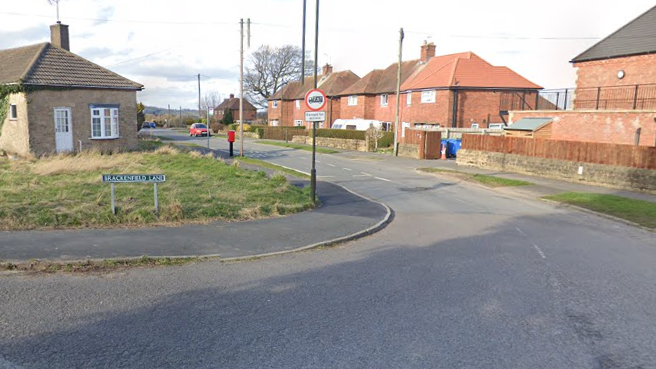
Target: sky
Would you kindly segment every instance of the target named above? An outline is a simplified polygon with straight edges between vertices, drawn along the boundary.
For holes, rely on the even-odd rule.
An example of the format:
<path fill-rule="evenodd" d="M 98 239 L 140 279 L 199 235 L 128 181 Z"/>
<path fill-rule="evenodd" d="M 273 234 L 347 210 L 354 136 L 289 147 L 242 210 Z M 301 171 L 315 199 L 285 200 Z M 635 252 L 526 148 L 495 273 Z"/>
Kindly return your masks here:
<path fill-rule="evenodd" d="M 449 1 L 427 0 L 321 0 L 319 10 L 319 32 L 318 65 L 332 64 L 335 71 L 350 70 L 362 77 L 372 70 L 385 68 L 398 60 L 399 29 L 404 28 L 403 60 L 419 58 L 421 44 L 427 41 L 436 43 L 436 55 L 472 51 L 495 66 L 507 66 L 531 81 L 546 88 L 574 87 L 576 74 L 570 60 L 655 5 L 653 0 L 551 0 L 546 2 L 519 0 L 469 0 Z M 224 99 L 230 94 L 239 95 L 240 47 L 240 19 L 251 18 L 250 49 L 244 39 L 246 64 L 250 54 L 261 45 L 282 46 L 288 44 L 300 46 L 302 41 L 302 16 L 303 0 L 185 0 L 59 0 L 60 21 L 69 26 L 71 51 L 145 86 L 144 90 L 138 93 L 137 100 L 149 106 L 194 108 L 198 107 L 198 86 L 197 75 L 201 73 L 201 94 L 214 90 Z M 1 0 L 0 19 L 0 50 L 50 41 L 49 26 L 57 21 L 56 7 L 47 0 Z M 307 22 L 306 47 L 314 56 L 316 0 L 307 0 Z"/>

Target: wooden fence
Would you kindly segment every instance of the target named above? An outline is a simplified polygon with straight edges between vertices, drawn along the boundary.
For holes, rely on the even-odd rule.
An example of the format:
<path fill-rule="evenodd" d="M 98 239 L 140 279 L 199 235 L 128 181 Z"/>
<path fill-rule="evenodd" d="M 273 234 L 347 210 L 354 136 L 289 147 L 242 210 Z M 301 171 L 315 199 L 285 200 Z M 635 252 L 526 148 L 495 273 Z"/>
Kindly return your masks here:
<path fill-rule="evenodd" d="M 552 140 L 544 139 L 497 136 L 463 135 L 461 149 L 503 153 L 562 160 L 646 169 L 656 170 L 656 147 L 651 147 L 600 143 Z"/>

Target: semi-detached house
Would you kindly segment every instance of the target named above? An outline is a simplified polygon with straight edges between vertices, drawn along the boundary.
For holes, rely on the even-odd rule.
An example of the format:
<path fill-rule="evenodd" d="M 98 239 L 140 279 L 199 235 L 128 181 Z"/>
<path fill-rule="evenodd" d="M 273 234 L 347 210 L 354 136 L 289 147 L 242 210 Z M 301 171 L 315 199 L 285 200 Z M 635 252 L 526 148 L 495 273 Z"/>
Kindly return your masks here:
<path fill-rule="evenodd" d="M 312 89 L 314 85 L 314 81 L 313 77 L 305 77 L 304 84 L 299 81 L 290 82 L 270 98 L 268 104 L 269 126 L 304 126 L 311 129 L 311 123 L 304 120 L 306 111 L 309 111 L 305 105 L 304 100 L 306 93 Z M 341 117 L 339 93 L 360 79 L 356 74 L 349 70 L 344 71 L 334 72 L 332 65 L 326 64 L 322 70 L 322 74 L 317 82 L 318 88 L 322 89 L 327 97 L 327 103 L 323 110 L 326 114 L 326 122 L 320 123 L 318 128 L 330 128 L 330 123 Z"/>

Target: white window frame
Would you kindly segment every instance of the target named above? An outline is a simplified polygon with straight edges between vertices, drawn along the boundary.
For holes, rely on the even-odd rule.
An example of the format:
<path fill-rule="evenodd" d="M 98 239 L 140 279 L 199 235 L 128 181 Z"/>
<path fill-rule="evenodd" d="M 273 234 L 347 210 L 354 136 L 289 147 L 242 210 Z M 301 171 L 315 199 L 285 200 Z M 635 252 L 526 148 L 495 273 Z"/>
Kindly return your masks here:
<path fill-rule="evenodd" d="M 300 109 L 301 107 L 301 100 L 296 100 L 295 102 L 296 106 L 296 109 Z"/>
<path fill-rule="evenodd" d="M 407 93 L 406 100 L 406 104 L 407 106 L 411 106 L 412 96 L 412 94 L 411 93 Z"/>
<path fill-rule="evenodd" d="M 472 123 L 471 125 L 471 129 L 479 129 L 479 124 L 477 123 Z"/>
<path fill-rule="evenodd" d="M 381 97 L 380 102 L 380 106 L 386 107 L 387 105 L 388 107 L 388 94 L 382 94 Z"/>
<path fill-rule="evenodd" d="M 436 99 L 436 91 L 434 90 L 427 90 L 421 92 L 421 103 L 435 103 Z"/>
<path fill-rule="evenodd" d="M 9 119 L 12 120 L 16 120 L 18 119 L 17 112 L 17 105 L 15 104 L 10 104 L 9 107 Z"/>
<path fill-rule="evenodd" d="M 503 123 L 490 123 L 488 126 L 488 128 L 493 129 L 503 129 L 504 125 Z"/>
<path fill-rule="evenodd" d="M 115 105 L 113 106 L 90 106 L 91 120 L 91 139 L 113 139 L 120 138 L 120 126 L 119 107 Z"/>
<path fill-rule="evenodd" d="M 279 126 L 279 120 L 271 120 L 271 126 Z"/>
<path fill-rule="evenodd" d="M 348 97 L 348 106 L 357 106 L 357 100 L 358 96 L 356 95 L 351 95 L 349 96 Z"/>
<path fill-rule="evenodd" d="M 278 108 L 278 102 L 277 100 L 273 100 L 272 103 L 272 108 Z"/>
<path fill-rule="evenodd" d="M 294 120 L 294 125 L 295 127 L 299 126 L 303 126 L 304 125 L 303 120 Z"/>

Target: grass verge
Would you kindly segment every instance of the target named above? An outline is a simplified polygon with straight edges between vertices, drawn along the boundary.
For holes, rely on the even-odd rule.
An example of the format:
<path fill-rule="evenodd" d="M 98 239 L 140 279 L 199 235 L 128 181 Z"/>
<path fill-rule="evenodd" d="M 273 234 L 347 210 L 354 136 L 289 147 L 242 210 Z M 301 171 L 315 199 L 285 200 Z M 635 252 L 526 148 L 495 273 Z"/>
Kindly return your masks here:
<path fill-rule="evenodd" d="M 577 206 L 597 212 L 609 215 L 629 221 L 652 229 L 656 229 L 656 203 L 628 198 L 620 196 L 607 194 L 581 193 L 570 192 L 544 197 L 546 199 Z"/>
<path fill-rule="evenodd" d="M 261 160 L 245 157 L 240 157 L 235 159 L 236 162 L 242 162 L 246 164 L 256 165 L 262 167 L 270 169 L 297 177 L 306 179 L 310 179 L 310 176 L 304 173 L 291 169 L 280 166 L 273 164 Z"/>
<path fill-rule="evenodd" d="M 532 185 L 532 183 L 524 181 L 504 178 L 480 174 L 474 174 L 438 168 L 418 168 L 419 171 L 430 173 L 438 173 L 445 174 L 457 177 L 466 181 L 481 183 L 482 184 L 489 187 L 511 187 Z"/>
<path fill-rule="evenodd" d="M 255 143 L 262 144 L 270 145 L 289 148 L 302 150 L 307 151 L 312 151 L 312 145 L 307 145 L 291 143 L 280 142 L 270 141 L 255 141 Z M 329 154 L 339 153 L 339 151 L 320 147 L 316 147 L 316 153 Z"/>
<path fill-rule="evenodd" d="M 310 209 L 312 205 L 309 189 L 302 189 L 292 185 L 281 175 L 269 177 L 264 171 L 245 170 L 197 152 L 183 152 L 170 146 L 162 146 L 153 152 L 136 152 L 106 155 L 95 152 L 51 156 L 36 160 L 11 160 L 0 157 L 0 230 L 124 227 L 133 227 L 156 224 L 167 225 L 218 220 L 235 221 L 282 215 Z M 117 215 L 112 215 L 110 185 L 101 182 L 101 174 L 135 174 L 165 174 L 168 180 L 158 186 L 160 209 L 159 217 L 155 216 L 153 206 L 153 185 L 147 183 L 115 184 Z"/>
<path fill-rule="evenodd" d="M 134 259 L 109 259 L 98 261 L 58 262 L 36 260 L 32 260 L 25 262 L 16 263 L 0 261 L 0 271 L 28 272 L 39 273 L 56 273 L 60 272 L 71 273 L 101 273 L 110 272 L 135 267 L 150 267 L 167 266 L 184 265 L 210 259 L 208 258 L 189 257 L 185 258 L 155 258 L 144 256 L 143 257 Z"/>

